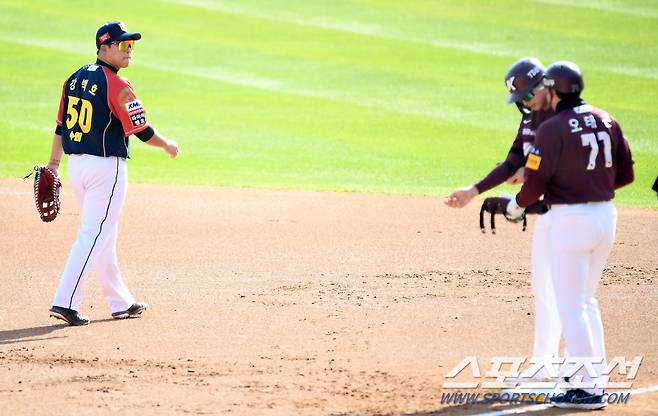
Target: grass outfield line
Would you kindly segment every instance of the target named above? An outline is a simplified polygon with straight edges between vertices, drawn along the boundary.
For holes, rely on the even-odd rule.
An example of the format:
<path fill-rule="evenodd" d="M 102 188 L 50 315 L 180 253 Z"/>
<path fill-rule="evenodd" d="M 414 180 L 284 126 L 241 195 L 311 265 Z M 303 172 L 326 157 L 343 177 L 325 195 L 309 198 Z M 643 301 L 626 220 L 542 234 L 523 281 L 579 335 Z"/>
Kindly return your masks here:
<path fill-rule="evenodd" d="M 505 103 L 504 72 L 517 58 L 534 54 L 546 64 L 562 59 L 574 60 L 584 70 L 586 86 L 583 98 L 616 116 L 631 144 L 636 164 L 636 182 L 617 194 L 620 205 L 655 207 L 658 203 L 651 186 L 658 173 L 658 51 L 658 4 L 640 1 L 579 2 L 576 7 L 563 0 L 525 1 L 389 1 L 191 0 L 91 2 L 0 1 L 0 177 L 20 177 L 47 160 L 62 81 L 79 66 L 94 60 L 94 31 L 107 20 L 120 19 L 143 35 L 134 52 L 131 67 L 121 72 L 132 81 L 154 127 L 180 143 L 182 155 L 173 162 L 162 152 L 132 139 L 131 182 L 445 195 L 455 188 L 476 182 L 505 156 L 519 123 L 519 112 Z M 506 186 L 489 193 L 514 192 L 515 188 Z"/>

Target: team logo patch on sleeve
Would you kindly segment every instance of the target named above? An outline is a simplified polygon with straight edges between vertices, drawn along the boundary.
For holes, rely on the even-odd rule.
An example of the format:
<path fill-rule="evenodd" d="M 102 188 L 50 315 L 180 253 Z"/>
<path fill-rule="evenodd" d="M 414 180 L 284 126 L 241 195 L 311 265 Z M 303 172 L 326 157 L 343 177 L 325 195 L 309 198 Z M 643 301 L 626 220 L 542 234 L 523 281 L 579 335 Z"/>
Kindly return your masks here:
<path fill-rule="evenodd" d="M 135 127 L 146 123 L 145 111 L 140 101 L 136 99 L 137 100 L 130 101 L 125 104 L 125 108 L 129 115 L 132 123 Z"/>
<path fill-rule="evenodd" d="M 527 160 L 525 166 L 527 168 L 531 170 L 538 170 L 541 163 L 543 153 L 538 149 L 534 147 L 533 147 L 528 154 Z"/>

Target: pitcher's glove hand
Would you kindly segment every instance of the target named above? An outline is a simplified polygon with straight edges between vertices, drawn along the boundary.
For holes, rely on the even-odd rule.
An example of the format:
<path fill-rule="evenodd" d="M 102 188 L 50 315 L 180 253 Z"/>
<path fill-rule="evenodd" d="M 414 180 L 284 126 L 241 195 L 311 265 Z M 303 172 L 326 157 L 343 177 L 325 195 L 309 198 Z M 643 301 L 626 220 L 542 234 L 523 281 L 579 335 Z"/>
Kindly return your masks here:
<path fill-rule="evenodd" d="M 47 222 L 53 221 L 57 216 L 60 209 L 60 194 L 61 182 L 55 171 L 46 167 L 35 166 L 34 191 L 35 204 L 40 217 L 42 221 Z M 33 174 L 32 173 L 23 178 L 26 179 Z"/>
<path fill-rule="evenodd" d="M 524 209 L 518 206 L 515 200 L 509 198 L 499 197 L 491 197 L 485 199 L 480 210 L 480 226 L 482 233 L 485 233 L 484 216 L 485 211 L 491 214 L 490 221 L 492 234 L 495 234 L 495 214 L 503 214 L 506 220 L 514 223 L 523 222 L 523 226 L 522 230 L 525 231 L 527 227 L 527 214 L 537 214 L 541 215 L 549 211 L 549 206 L 542 201 L 538 201 Z"/>

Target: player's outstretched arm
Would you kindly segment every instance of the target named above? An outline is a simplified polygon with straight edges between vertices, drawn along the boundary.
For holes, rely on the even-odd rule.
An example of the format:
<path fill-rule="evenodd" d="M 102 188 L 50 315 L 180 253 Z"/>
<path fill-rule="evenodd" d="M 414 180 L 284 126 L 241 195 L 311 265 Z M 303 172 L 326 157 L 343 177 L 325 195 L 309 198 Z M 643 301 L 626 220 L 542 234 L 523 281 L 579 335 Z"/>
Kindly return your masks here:
<path fill-rule="evenodd" d="M 444 202 L 447 206 L 455 208 L 460 208 L 466 206 L 473 198 L 479 194 L 478 188 L 474 185 L 458 189 L 445 199 Z"/>
<path fill-rule="evenodd" d="M 524 181 L 524 176 L 525 168 L 521 167 L 511 176 L 505 182 L 511 185 L 515 185 L 522 184 Z"/>
<path fill-rule="evenodd" d="M 153 129 L 153 136 L 144 142 L 150 145 L 161 148 L 173 158 L 177 157 L 179 150 L 177 143 L 175 141 L 168 139 L 160 134 L 157 130 Z"/>

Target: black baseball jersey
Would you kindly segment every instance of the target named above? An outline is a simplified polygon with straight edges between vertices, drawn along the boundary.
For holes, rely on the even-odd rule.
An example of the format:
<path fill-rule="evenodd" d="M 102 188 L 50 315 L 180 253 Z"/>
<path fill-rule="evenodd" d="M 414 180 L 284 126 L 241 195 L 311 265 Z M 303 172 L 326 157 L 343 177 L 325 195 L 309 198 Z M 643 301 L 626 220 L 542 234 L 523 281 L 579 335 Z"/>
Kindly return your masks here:
<path fill-rule="evenodd" d="M 85 65 L 69 77 L 63 86 L 57 122 L 61 127 L 62 143 L 65 154 L 86 154 L 105 157 L 115 156 L 129 158 L 129 135 L 142 131 L 148 127 L 144 108 L 137 98 L 129 81 L 116 73 L 116 69 L 98 60 L 95 64 Z"/>

